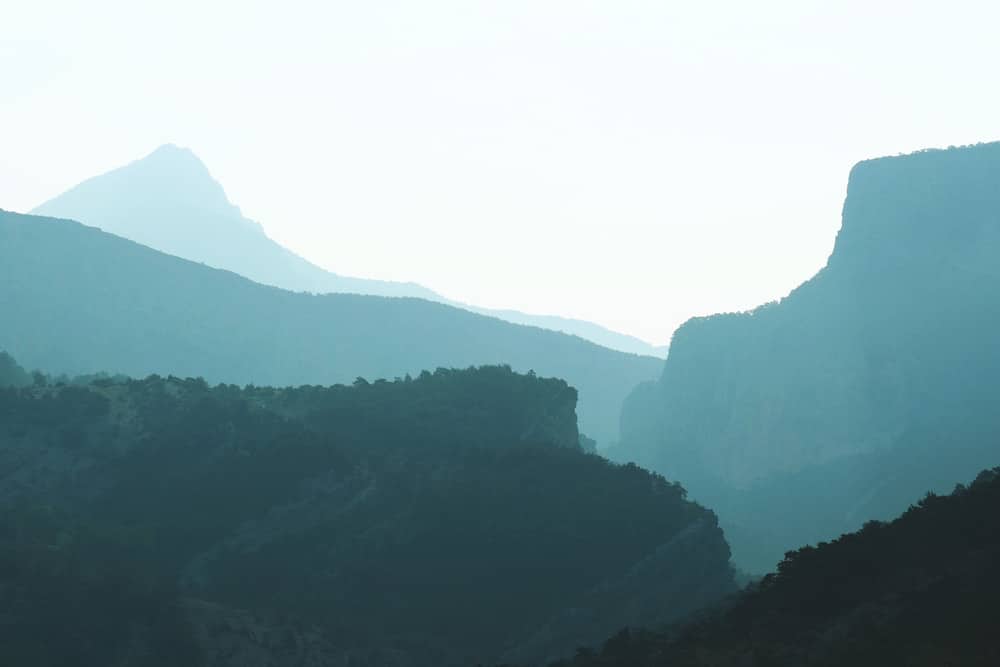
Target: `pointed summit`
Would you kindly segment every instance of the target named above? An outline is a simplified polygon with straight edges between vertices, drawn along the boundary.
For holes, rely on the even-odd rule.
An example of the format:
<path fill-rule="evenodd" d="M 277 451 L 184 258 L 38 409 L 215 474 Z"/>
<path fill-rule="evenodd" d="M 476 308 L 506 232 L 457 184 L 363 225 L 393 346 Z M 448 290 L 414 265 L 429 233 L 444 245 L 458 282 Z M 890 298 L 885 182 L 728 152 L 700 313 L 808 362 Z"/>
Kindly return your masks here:
<path fill-rule="evenodd" d="M 158 156 L 188 156 L 198 160 L 197 156 L 188 148 L 179 146 L 171 142 L 169 142 L 160 146 L 147 156 L 147 159 Z"/>
<path fill-rule="evenodd" d="M 190 149 L 171 143 L 167 143 L 160 146 L 143 158 L 137 160 L 122 168 L 137 167 L 151 171 L 156 170 L 190 179 L 189 183 L 196 183 L 201 182 L 206 185 L 210 182 L 217 190 L 222 190 L 221 185 L 213 178 L 204 162 Z"/>
<path fill-rule="evenodd" d="M 168 142 L 156 148 L 142 160 L 159 159 L 166 159 L 170 160 L 183 159 L 190 159 L 201 163 L 200 159 L 188 148 L 180 146 L 171 142 Z"/>
<path fill-rule="evenodd" d="M 35 209 L 34 214 L 76 220 L 173 255 L 237 273 L 258 282 L 296 291 L 325 292 L 351 292 L 389 296 L 414 296 L 437 299 L 437 295 L 419 285 L 344 277 L 329 272 L 296 255 L 269 238 L 259 224 L 243 216 L 239 208 L 229 201 L 222 186 L 212 176 L 205 164 L 191 150 L 168 143 L 157 148 L 146 156 L 119 168 L 87 180 Z"/>
<path fill-rule="evenodd" d="M 258 226 L 243 219 L 239 209 L 229 201 L 221 185 L 212 177 L 204 163 L 190 150 L 167 143 L 143 158 L 99 176 L 86 180 L 65 193 L 34 209 L 37 214 L 76 219 L 104 230 L 177 255 L 189 257 L 186 244 L 195 240 L 189 237 L 225 232 L 227 227 L 234 226 L 262 235 Z"/>
<path fill-rule="evenodd" d="M 146 169 L 153 170 L 158 170 L 189 178 L 195 183 L 199 181 L 210 182 L 221 191 L 221 185 L 212 177 L 203 161 L 191 150 L 169 142 L 160 146 L 145 157 L 132 163 L 128 166 L 141 166 Z"/>

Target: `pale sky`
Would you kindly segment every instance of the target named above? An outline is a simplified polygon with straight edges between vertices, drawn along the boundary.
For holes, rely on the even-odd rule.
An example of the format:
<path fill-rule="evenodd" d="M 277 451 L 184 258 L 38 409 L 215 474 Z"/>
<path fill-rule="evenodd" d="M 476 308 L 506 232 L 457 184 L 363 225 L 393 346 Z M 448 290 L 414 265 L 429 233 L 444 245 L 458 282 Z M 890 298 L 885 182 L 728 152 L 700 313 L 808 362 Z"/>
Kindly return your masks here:
<path fill-rule="evenodd" d="M 201 157 L 235 203 L 279 242 L 332 271 L 349 275 L 419 282 L 451 298 L 484 306 L 585 318 L 660 344 L 691 315 L 743 309 L 780 297 L 821 268 L 833 246 L 850 166 L 861 158 L 1000 139 L 1000 2 L 776 2 L 504 1 L 322 2 L 188 2 L 0 0 L 0 208 L 24 212 L 84 179 L 129 162 L 168 142 L 190 148 Z"/>

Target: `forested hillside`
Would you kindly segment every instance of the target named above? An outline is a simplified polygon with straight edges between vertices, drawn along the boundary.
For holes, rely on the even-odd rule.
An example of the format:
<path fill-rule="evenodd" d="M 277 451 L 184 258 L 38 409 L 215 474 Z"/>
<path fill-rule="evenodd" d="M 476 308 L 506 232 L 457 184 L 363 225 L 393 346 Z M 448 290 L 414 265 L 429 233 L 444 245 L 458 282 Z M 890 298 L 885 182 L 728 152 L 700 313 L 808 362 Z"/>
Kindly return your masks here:
<path fill-rule="evenodd" d="M 31 384 L 32 380 L 26 371 L 6 352 L 0 352 L 0 388 L 5 387 L 17 387 Z"/>
<path fill-rule="evenodd" d="M 204 377 L 211 382 L 274 385 L 351 383 L 358 376 L 370 379 L 412 376 L 425 369 L 506 363 L 519 371 L 563 378 L 579 390 L 580 429 L 603 444 L 617 439 L 619 408 L 624 397 L 639 382 L 657 376 L 662 360 L 613 351 L 565 334 L 512 324 L 421 299 L 376 297 L 350 294 L 309 295 L 264 286 L 230 273 L 173 257 L 75 222 L 0 212 L 0 309 L 4 314 L 0 345 L 26 366 L 58 373 L 83 374 L 105 371 L 140 377 L 152 373 Z"/>
<path fill-rule="evenodd" d="M 1000 595 L 1000 576 L 995 565 L 1000 561 L 1000 468 L 982 472 L 968 488 L 960 486 L 949 496 L 928 496 L 891 523 L 869 522 L 861 530 L 817 547 L 804 547 L 787 555 L 773 574 L 692 625 L 671 631 L 624 631 L 607 641 L 600 652 L 583 651 L 574 659 L 559 662 L 552 667 L 763 667 L 838 666 L 881 667 L 886 665 L 986 667 L 1000 663 L 1000 646 L 996 641 L 996 601 Z"/>
<path fill-rule="evenodd" d="M 512 657 L 538 662 L 564 655 L 578 645 L 594 644 L 623 625 L 671 622 L 734 591 L 728 548 L 712 512 L 685 500 L 684 489 L 634 466 L 618 466 L 581 450 L 574 415 L 576 392 L 563 381 L 516 374 L 505 366 L 457 371 L 441 370 L 391 382 L 358 380 L 350 386 L 244 387 L 158 377 L 61 383 L 38 376 L 29 387 L 0 389 L 0 586 L 5 604 L 0 620 L 0 663 L 23 665 L 97 664 L 250 666 L 316 664 L 433 667 L 493 662 Z"/>
<path fill-rule="evenodd" d="M 660 381 L 636 388 L 622 410 L 622 444 L 612 453 L 618 460 L 633 460 L 684 483 L 695 498 L 718 511 L 738 564 L 760 572 L 771 568 L 787 549 L 856 529 L 869 519 L 885 519 L 900 513 L 913 496 L 927 490 L 943 491 L 1000 460 L 1000 413 L 994 407 L 1000 356 L 994 333 L 1000 325 L 1000 143 L 861 162 L 851 173 L 841 229 L 827 267 L 784 299 L 749 312 L 693 319 L 677 330 Z"/>

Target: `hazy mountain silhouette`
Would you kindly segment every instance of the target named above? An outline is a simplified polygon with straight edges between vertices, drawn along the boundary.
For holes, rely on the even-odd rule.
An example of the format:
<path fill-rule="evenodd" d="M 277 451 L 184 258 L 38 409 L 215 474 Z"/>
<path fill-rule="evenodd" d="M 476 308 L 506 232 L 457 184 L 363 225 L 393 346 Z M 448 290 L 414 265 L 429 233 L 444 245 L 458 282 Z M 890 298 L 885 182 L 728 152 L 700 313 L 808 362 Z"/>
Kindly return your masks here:
<path fill-rule="evenodd" d="M 5 277 L 0 283 L 0 312 L 4 313 L 0 345 L 29 367 L 76 374 L 106 370 L 138 376 L 154 373 L 204 377 L 211 381 L 278 385 L 352 382 L 357 376 L 394 378 L 434 368 L 507 363 L 517 370 L 564 378 L 580 391 L 581 430 L 605 444 L 617 439 L 619 406 L 632 387 L 659 374 L 662 360 L 614 351 L 573 336 L 532 327 L 525 327 L 421 299 L 342 294 L 313 295 L 264 286 L 232 273 L 184 260 L 72 221 L 0 212 L 0 261 Z"/>
<path fill-rule="evenodd" d="M 25 389 L 0 389 L 0 584 L 5 613 L 0 629 L 0 663 L 7 665 L 136 665 L 244 667 L 311 665 L 376 665 L 380 667 L 464 667 L 516 654 L 538 663 L 599 642 L 622 625 L 669 622 L 735 591 L 728 548 L 713 513 L 684 499 L 684 489 L 635 466 L 619 466 L 580 450 L 574 411 L 577 393 L 563 381 L 516 374 L 504 366 L 431 372 L 400 381 L 289 388 L 209 386 L 202 380 L 150 377 L 57 385 L 50 379 Z"/>
<path fill-rule="evenodd" d="M 923 490 L 941 491 L 1000 460 L 1000 412 L 996 408 L 1000 347 L 996 342 L 1000 313 L 1000 143 L 865 161 L 852 170 L 843 215 L 843 224 L 827 266 L 784 299 L 749 312 L 693 319 L 676 331 L 660 382 L 638 386 L 622 409 L 622 445 L 612 455 L 646 465 L 684 483 L 695 498 L 718 511 L 739 564 L 761 571 L 774 565 L 787 549 L 855 529 L 868 519 L 893 517 Z"/>
<path fill-rule="evenodd" d="M 167 143 L 140 160 L 85 181 L 33 210 L 32 214 L 77 220 L 172 255 L 234 272 L 261 283 L 295 291 L 319 293 L 340 292 L 386 296 L 411 296 L 442 302 L 517 323 L 566 332 L 611 348 L 638 354 L 665 356 L 665 350 L 633 337 L 591 323 L 572 319 L 486 309 L 451 301 L 420 285 L 341 276 L 316 266 L 270 239 L 259 224 L 244 217 L 239 208 L 230 203 L 221 185 L 214 180 L 201 160 L 190 150 Z"/>
<path fill-rule="evenodd" d="M 652 345 L 643 340 L 611 330 L 590 322 L 557 316 L 532 314 L 506 309 L 488 309 L 449 300 L 445 302 L 471 311 L 505 320 L 512 323 L 543 328 L 574 335 L 602 346 L 628 353 L 665 358 L 669 350 L 669 345 Z"/>
<path fill-rule="evenodd" d="M 189 150 L 169 144 L 160 147 L 143 159 L 88 180 L 36 208 L 34 214 L 74 219 L 167 253 L 238 273 L 258 282 L 292 290 L 318 293 L 345 292 L 391 296 L 437 297 L 432 291 L 412 283 L 397 283 L 340 276 L 327 271 L 301 258 L 269 238 L 259 224 L 244 217 L 239 208 L 230 203 L 221 185 L 215 181 L 199 158 Z"/>

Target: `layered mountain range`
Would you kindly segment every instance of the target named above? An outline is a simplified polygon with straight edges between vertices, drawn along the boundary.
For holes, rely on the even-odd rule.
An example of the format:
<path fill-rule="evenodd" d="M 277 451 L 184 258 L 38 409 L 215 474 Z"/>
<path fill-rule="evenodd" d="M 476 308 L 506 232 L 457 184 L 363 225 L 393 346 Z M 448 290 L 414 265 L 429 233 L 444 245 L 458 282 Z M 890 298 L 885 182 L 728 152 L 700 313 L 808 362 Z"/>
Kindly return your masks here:
<path fill-rule="evenodd" d="M 340 292 L 383 296 L 424 298 L 513 322 L 568 333 L 613 349 L 642 355 L 665 356 L 665 349 L 588 322 L 561 317 L 529 314 L 511 310 L 492 310 L 452 301 L 416 283 L 400 283 L 339 275 L 318 267 L 272 240 L 259 224 L 247 218 L 229 201 L 223 189 L 199 158 L 190 150 L 167 143 L 140 160 L 85 181 L 31 211 L 37 215 L 73 219 L 175 256 L 234 272 L 261 283 L 295 291 L 318 293 Z"/>
<path fill-rule="evenodd" d="M 505 363 L 520 371 L 564 378 L 580 392 L 579 412 L 581 431 L 605 444 L 617 438 L 619 405 L 636 383 L 656 377 L 662 363 L 660 359 L 617 352 L 567 334 L 510 323 L 427 300 L 338 293 L 318 295 L 269 287 L 232 273 L 172 256 L 77 222 L 0 212 L 0 261 L 5 277 L 0 283 L 0 308 L 5 315 L 0 345 L 28 367 L 72 375 L 105 371 L 141 377 L 152 373 L 203 377 L 212 382 L 279 385 L 349 383 L 360 376 L 370 380 L 415 375 L 427 369 Z"/>
<path fill-rule="evenodd" d="M 668 360 L 614 351 L 575 336 L 469 312 L 411 284 L 369 282 L 329 274 L 275 244 L 236 209 L 194 154 L 173 147 L 81 185 L 42 209 L 98 223 L 0 212 L 0 313 L 0 396 L 0 664 L 418 667 L 494 664 L 575 667 L 998 664 L 993 607 L 1000 589 L 999 470 L 1000 281 L 1000 143 L 863 161 L 851 171 L 841 230 L 826 267 L 784 299 L 750 311 L 690 320 L 675 333 Z M 765 576 L 737 594 L 735 565 Z M 613 446 L 604 460 L 585 433 Z"/>

